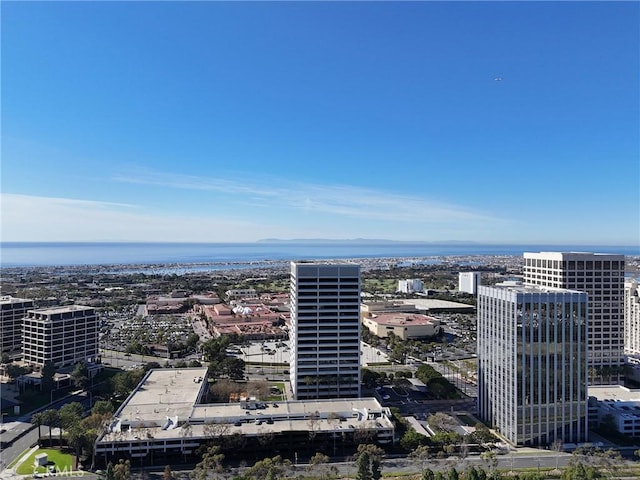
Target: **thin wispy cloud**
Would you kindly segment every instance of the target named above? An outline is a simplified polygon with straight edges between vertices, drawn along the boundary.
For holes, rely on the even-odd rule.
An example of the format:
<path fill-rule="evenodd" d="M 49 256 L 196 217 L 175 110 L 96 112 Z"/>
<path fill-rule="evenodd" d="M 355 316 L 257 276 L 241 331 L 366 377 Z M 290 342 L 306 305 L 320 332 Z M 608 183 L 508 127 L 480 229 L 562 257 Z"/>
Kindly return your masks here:
<path fill-rule="evenodd" d="M 114 180 L 128 183 L 150 185 L 166 188 L 215 192 L 226 195 L 226 197 L 257 208 L 300 210 L 310 214 L 315 213 L 367 219 L 400 222 L 500 222 L 501 220 L 491 215 L 479 212 L 467 207 L 448 204 L 410 195 L 398 194 L 360 187 L 345 185 L 326 185 L 288 182 L 286 186 L 280 186 L 278 179 L 266 178 L 261 181 L 238 179 L 209 178 L 158 172 L 146 172 L 142 174 L 114 176 Z"/>
<path fill-rule="evenodd" d="M 172 215 L 151 211 L 141 205 L 136 205 L 78 199 L 32 196 L 20 194 L 2 193 L 0 197 L 0 206 L 2 213 L 2 241 L 154 241 L 158 242 L 177 241 L 192 242 L 237 241 L 259 238 L 259 231 L 272 236 L 281 230 L 276 226 L 225 216 L 206 216 Z"/>

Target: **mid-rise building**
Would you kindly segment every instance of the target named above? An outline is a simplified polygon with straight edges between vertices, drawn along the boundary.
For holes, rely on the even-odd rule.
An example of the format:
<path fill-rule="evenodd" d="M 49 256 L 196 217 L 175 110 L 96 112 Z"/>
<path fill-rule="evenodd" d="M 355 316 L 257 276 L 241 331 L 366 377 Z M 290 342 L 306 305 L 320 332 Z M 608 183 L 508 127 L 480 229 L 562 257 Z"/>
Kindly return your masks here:
<path fill-rule="evenodd" d="M 588 335 L 589 351 L 590 383 L 597 384 L 619 382 L 624 362 L 624 278 L 625 260 L 624 255 L 575 252 L 541 252 L 537 253 L 524 253 L 524 284 L 537 285 L 583 291 L 589 294 L 589 310 L 590 314 Z"/>
<path fill-rule="evenodd" d="M 290 302 L 291 314 L 290 345 L 291 349 L 290 368 L 291 386 L 296 400 L 360 397 L 360 266 L 353 264 L 339 264 L 291 262 Z"/>
<path fill-rule="evenodd" d="M 500 287 L 480 286 L 478 293 L 478 413 L 489 426 L 496 429 L 513 445 L 547 445 L 557 440 L 567 443 L 585 442 L 588 438 L 587 347 L 588 302 L 586 293 L 546 287 L 517 285 Z"/>
<path fill-rule="evenodd" d="M 94 309 L 90 307 L 72 305 L 68 306 L 29 310 L 23 320 L 23 342 L 22 349 L 24 362 L 33 365 L 42 367 L 47 362 L 52 362 L 56 368 L 71 366 L 81 361 L 94 362 L 98 355 L 99 321 Z"/>
<path fill-rule="evenodd" d="M 22 344 L 22 320 L 28 310 L 33 308 L 34 304 L 33 300 L 19 298 L 15 298 L 10 296 L 2 296 L 0 299 L 0 314 L 1 336 L 0 342 L 1 346 L 1 352 L 11 354 L 20 352 Z"/>
<path fill-rule="evenodd" d="M 640 359 L 640 285 L 637 279 L 630 279 L 625 282 L 624 289 L 624 354 Z"/>
<path fill-rule="evenodd" d="M 419 293 L 423 292 L 424 288 L 423 282 L 419 279 L 407 279 L 403 280 L 398 280 L 398 292 L 408 294 L 417 292 Z"/>
<path fill-rule="evenodd" d="M 480 272 L 459 272 L 459 291 L 476 295 L 477 291 L 481 281 L 481 276 Z"/>

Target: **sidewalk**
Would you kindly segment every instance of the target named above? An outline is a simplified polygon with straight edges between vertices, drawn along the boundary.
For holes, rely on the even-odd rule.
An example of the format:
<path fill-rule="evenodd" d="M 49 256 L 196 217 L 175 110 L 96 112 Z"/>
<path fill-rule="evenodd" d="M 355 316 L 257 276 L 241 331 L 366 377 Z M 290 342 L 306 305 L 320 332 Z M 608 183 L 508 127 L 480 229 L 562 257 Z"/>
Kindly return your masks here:
<path fill-rule="evenodd" d="M 0 479 L 6 479 L 27 478 L 32 475 L 17 475 L 16 471 L 20 465 L 26 461 L 33 453 L 39 449 L 39 446 L 35 446 L 29 450 L 17 461 L 14 464 L 11 468 L 6 468 L 0 471 Z"/>

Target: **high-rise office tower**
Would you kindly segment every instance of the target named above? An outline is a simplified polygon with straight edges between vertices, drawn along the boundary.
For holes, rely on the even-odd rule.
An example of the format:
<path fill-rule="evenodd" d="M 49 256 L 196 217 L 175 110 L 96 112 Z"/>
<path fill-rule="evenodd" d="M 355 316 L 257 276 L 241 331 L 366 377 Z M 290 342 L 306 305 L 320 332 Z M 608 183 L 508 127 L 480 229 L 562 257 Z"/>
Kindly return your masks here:
<path fill-rule="evenodd" d="M 360 266 L 353 264 L 339 264 L 292 262 L 290 291 L 291 321 L 290 341 L 291 345 L 290 372 L 291 385 L 296 399 L 308 399 L 360 397 Z"/>
<path fill-rule="evenodd" d="M 404 293 L 408 294 L 417 292 L 422 293 L 424 289 L 424 285 L 421 279 L 407 279 L 405 280 L 399 280 L 398 285 L 397 292 Z"/>
<path fill-rule="evenodd" d="M 481 272 L 459 272 L 459 291 L 469 293 L 473 295 L 477 295 L 477 290 L 481 280 Z"/>
<path fill-rule="evenodd" d="M 23 361 L 33 365 L 44 366 L 45 362 L 50 361 L 58 368 L 74 365 L 81 361 L 95 361 L 98 355 L 99 321 L 94 309 L 90 307 L 72 305 L 67 306 L 29 310 L 23 320 Z"/>
<path fill-rule="evenodd" d="M 15 298 L 10 296 L 1 296 L 0 300 L 1 352 L 10 354 L 15 353 L 20 353 L 22 344 L 22 320 L 28 310 L 33 308 L 34 304 L 33 300 L 19 298 Z"/>
<path fill-rule="evenodd" d="M 478 341 L 478 412 L 482 419 L 502 434 L 512 445 L 547 445 L 557 440 L 565 443 L 586 441 L 588 433 L 587 400 L 587 334 L 588 312 L 587 293 L 534 286 L 512 285 L 492 287 L 479 286 L 477 335 Z"/>
<path fill-rule="evenodd" d="M 589 294 L 589 329 L 588 333 L 590 382 L 594 384 L 601 383 L 617 383 L 622 372 L 624 340 L 623 330 L 624 326 L 623 300 L 625 260 L 624 255 L 574 252 L 542 252 L 538 253 L 524 253 L 524 284 L 538 285 L 583 291 Z"/>
<path fill-rule="evenodd" d="M 624 297 L 624 353 L 635 358 L 632 363 L 636 364 L 640 363 L 640 285 L 637 279 L 630 279 L 625 282 Z"/>

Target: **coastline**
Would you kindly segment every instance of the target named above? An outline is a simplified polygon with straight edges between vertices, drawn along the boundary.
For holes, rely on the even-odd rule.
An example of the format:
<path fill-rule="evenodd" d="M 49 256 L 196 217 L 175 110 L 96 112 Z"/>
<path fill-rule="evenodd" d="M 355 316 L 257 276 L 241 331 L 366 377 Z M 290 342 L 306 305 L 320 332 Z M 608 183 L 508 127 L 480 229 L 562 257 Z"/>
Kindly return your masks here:
<path fill-rule="evenodd" d="M 448 244 L 417 242 L 387 242 L 352 241 L 341 243 L 302 242 L 208 243 L 141 243 L 43 242 L 39 243 L 9 242 L 0 242 L 0 269 L 5 270 L 20 268 L 28 269 L 103 270 L 109 266 L 118 271 L 127 270 L 132 273 L 153 268 L 160 270 L 182 270 L 186 272 L 263 268 L 273 269 L 288 264 L 291 260 L 351 261 L 366 262 L 374 258 L 385 262 L 442 263 L 443 259 L 463 261 L 467 258 L 482 259 L 481 264 L 492 258 L 521 256 L 526 251 L 588 251 L 604 253 L 619 253 L 631 257 L 640 255 L 640 246 L 545 245 L 541 244 L 519 245 L 472 244 L 454 243 Z"/>

